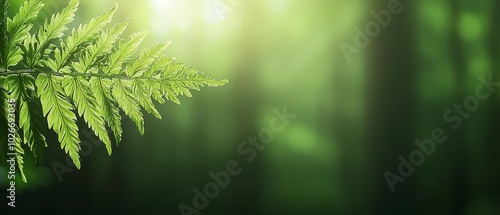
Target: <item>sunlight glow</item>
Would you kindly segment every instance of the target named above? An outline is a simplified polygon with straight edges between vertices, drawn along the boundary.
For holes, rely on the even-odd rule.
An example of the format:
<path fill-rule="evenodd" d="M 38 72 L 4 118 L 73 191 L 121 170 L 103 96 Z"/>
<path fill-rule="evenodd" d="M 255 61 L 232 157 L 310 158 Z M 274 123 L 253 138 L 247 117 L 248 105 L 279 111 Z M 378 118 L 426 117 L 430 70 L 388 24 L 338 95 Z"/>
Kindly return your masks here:
<path fill-rule="evenodd" d="M 173 9 L 171 8 L 175 6 L 176 5 L 172 5 L 176 2 L 178 2 L 175 0 L 151 0 L 151 4 L 153 9 L 157 12 L 163 12 Z"/>
<path fill-rule="evenodd" d="M 223 14 L 218 13 L 216 1 L 214 1 L 205 5 L 204 12 L 204 20 L 209 24 L 217 24 L 223 21 L 225 17 L 224 18 Z"/>
<path fill-rule="evenodd" d="M 153 32 L 157 34 L 162 35 L 166 34 L 170 31 L 176 29 L 185 31 L 189 29 L 190 25 L 190 20 L 193 15 L 189 10 L 189 6 L 186 1 L 180 0 L 150 0 L 150 5 L 153 12 L 151 15 L 150 25 Z"/>

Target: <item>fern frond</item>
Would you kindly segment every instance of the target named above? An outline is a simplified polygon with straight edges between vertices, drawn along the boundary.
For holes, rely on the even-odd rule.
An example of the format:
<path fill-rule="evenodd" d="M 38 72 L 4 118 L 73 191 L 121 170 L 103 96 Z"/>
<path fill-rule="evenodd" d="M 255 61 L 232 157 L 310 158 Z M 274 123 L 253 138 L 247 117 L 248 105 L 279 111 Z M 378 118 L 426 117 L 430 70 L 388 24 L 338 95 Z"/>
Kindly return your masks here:
<path fill-rule="evenodd" d="M 169 65 L 162 73 L 162 78 L 164 81 L 160 88 L 161 93 L 169 100 L 175 103 L 180 104 L 180 100 L 178 99 L 178 95 L 184 95 L 192 98 L 190 91 L 192 89 L 199 91 L 201 87 L 206 85 L 211 87 L 215 87 L 222 86 L 228 83 L 228 80 L 223 80 L 215 79 L 211 77 L 204 74 L 193 67 L 187 67 L 182 63 L 176 63 Z"/>
<path fill-rule="evenodd" d="M 77 168 L 79 169 L 81 165 L 80 164 L 79 154 L 80 148 L 80 140 L 78 136 L 78 128 L 76 122 L 76 117 L 73 111 L 74 107 L 63 94 L 63 90 L 61 86 L 61 77 L 51 75 L 41 74 L 36 79 L 37 92 L 42 104 L 43 113 L 47 120 L 49 128 L 52 128 L 58 135 L 58 139 L 61 144 L 61 148 L 69 155 Z"/>
<path fill-rule="evenodd" d="M 23 133 L 23 142 L 29 146 L 36 159 L 36 165 L 40 164 L 43 159 L 44 150 L 47 146 L 46 139 L 44 135 L 45 131 L 43 124 L 44 120 L 40 102 L 35 94 L 35 88 L 34 84 L 35 80 L 30 74 L 17 74 L 8 76 L 5 82 L 5 85 L 11 93 L 11 96 L 17 100 L 19 105 L 19 126 Z"/>
<path fill-rule="evenodd" d="M 101 31 L 101 29 L 111 21 L 113 16 L 117 9 L 117 4 L 111 9 L 100 16 L 95 18 L 84 24 L 81 24 L 77 29 L 73 29 L 71 34 L 62 44 L 62 49 L 56 48 L 55 52 L 55 59 L 48 59 L 47 66 L 54 71 L 59 72 L 64 72 L 69 73 L 71 69 L 63 69 L 68 63 L 69 58 L 76 52 L 78 47 L 83 44 L 90 41 L 95 35 Z"/>
<path fill-rule="evenodd" d="M 6 125 L 8 124 L 7 117 L 7 105 L 8 95 L 5 88 L 2 86 L 5 84 L 3 84 L 5 77 L 0 77 L 0 122 L 2 126 L 0 126 L 0 146 L 4 153 L 7 153 L 8 135 L 8 130 Z"/>
<path fill-rule="evenodd" d="M 27 183 L 27 179 L 24 173 L 24 159 L 23 161 L 24 149 L 22 148 L 21 139 L 16 131 L 15 135 L 16 135 L 15 147 L 16 155 L 15 154 L 16 159 L 16 163 L 17 167 L 16 170 L 21 177 L 21 178 L 23 181 L 23 182 Z"/>
<path fill-rule="evenodd" d="M 42 113 L 42 106 L 39 99 L 38 99 L 33 91 L 28 93 L 26 99 L 21 102 L 20 111 L 20 127 L 23 131 L 24 141 L 30 148 L 35 158 L 35 164 L 40 165 L 44 158 L 44 153 L 47 146 L 46 137 L 42 134 L 46 133 L 44 125 L 45 120 Z"/>
<path fill-rule="evenodd" d="M 173 57 L 168 57 L 164 55 L 163 55 L 159 57 L 151 64 L 150 68 L 145 71 L 144 74 L 145 77 L 153 77 L 158 75 L 174 62 L 175 58 Z"/>
<path fill-rule="evenodd" d="M 96 106 L 96 101 L 90 89 L 90 83 L 81 76 L 69 77 L 71 76 L 67 76 L 63 78 L 63 84 L 66 94 L 73 99 L 74 103 L 77 108 L 79 116 L 83 116 L 85 121 L 94 132 L 97 137 L 105 144 L 109 155 L 111 155 L 112 150 L 111 146 L 111 142 L 107 133 L 105 126 L 104 120 L 100 114 L 100 112 Z"/>
<path fill-rule="evenodd" d="M 143 75 L 146 77 L 156 78 L 160 78 L 160 73 L 168 67 L 175 59 L 174 57 L 159 56 L 153 63 L 149 69 L 145 71 Z M 164 96 L 161 91 L 162 80 L 158 80 L 150 79 L 146 85 L 148 93 L 149 92 L 151 92 L 151 96 L 158 102 L 162 105 L 165 101 Z"/>
<path fill-rule="evenodd" d="M 165 103 L 165 100 L 164 95 L 161 90 L 162 81 L 150 81 L 150 83 L 146 86 L 148 87 L 148 91 L 151 92 L 152 98 L 156 100 L 157 102 L 161 104 Z"/>
<path fill-rule="evenodd" d="M 37 17 L 40 10 L 42 9 L 43 5 L 40 0 L 31 0 L 23 3 L 18 12 L 12 19 L 8 19 L 7 23 L 8 39 L 6 43 L 6 47 L 5 51 L 6 59 L 2 66 L 6 71 L 9 67 L 17 65 L 18 62 L 22 60 L 22 52 L 18 44 L 22 42 L 29 35 L 28 33 L 32 27 L 31 21 L 32 21 Z"/>
<path fill-rule="evenodd" d="M 128 20 L 126 20 L 117 24 L 110 29 L 102 32 L 94 44 L 90 45 L 84 55 L 80 58 L 78 62 L 73 63 L 73 67 L 75 71 L 81 73 L 85 73 L 91 69 L 97 61 L 99 57 L 103 55 L 108 54 L 113 50 L 113 46 L 128 25 Z M 93 73 L 97 73 L 99 70 L 94 68 Z"/>
<path fill-rule="evenodd" d="M 139 106 L 138 102 L 136 98 L 131 91 L 130 81 L 126 80 L 117 79 L 113 79 L 112 90 L 113 88 L 112 94 L 115 99 L 120 107 L 125 113 L 128 117 L 129 116 L 136 125 L 141 135 L 144 134 L 144 124 L 143 115 Z"/>
<path fill-rule="evenodd" d="M 6 70 L 5 66 L 7 61 L 7 53 L 8 33 L 7 29 L 8 11 L 9 4 L 8 0 L 0 0 L 0 52 L 0 68 L 2 68 Z"/>
<path fill-rule="evenodd" d="M 223 86 L 228 80 L 219 80 L 208 76 L 194 68 L 162 54 L 171 42 L 158 44 L 144 50 L 135 56 L 137 49 L 149 32 L 143 31 L 133 34 L 127 40 L 120 37 L 128 25 L 128 19 L 109 28 L 103 29 L 110 23 L 118 5 L 101 15 L 75 28 L 65 37 L 66 26 L 73 21 L 79 4 L 79 0 L 70 0 L 68 6 L 58 13 L 45 20 L 33 35 L 30 34 L 31 23 L 36 17 L 43 5 L 40 0 L 27 0 L 12 20 L 7 18 L 8 0 L 0 0 L 0 14 L 5 15 L 0 20 L 0 86 L 0 145 L 5 152 L 16 150 L 17 154 L 18 169 L 24 181 L 22 141 L 29 146 L 38 164 L 42 161 L 44 151 L 47 146 L 45 135 L 46 126 L 55 131 L 62 149 L 69 155 L 76 167 L 80 169 L 80 141 L 76 117 L 80 116 L 94 133 L 106 146 L 108 153 L 112 154 L 112 148 L 106 125 L 112 130 L 117 144 L 121 141 L 123 132 L 121 110 L 137 125 L 140 135 L 144 134 L 144 121 L 143 110 L 161 119 L 160 113 L 155 106 L 154 100 L 162 104 L 168 100 L 180 104 L 179 95 L 192 96 L 190 90 L 199 90 L 204 86 Z M 8 149 L 8 137 L 10 132 L 6 126 L 1 125 L 9 123 L 7 101 L 10 97 L 18 101 L 19 123 L 19 131 L 16 135 L 17 143 Z M 14 65 L 16 70 L 8 69 Z M 17 65 L 22 60 L 24 65 Z"/>
<path fill-rule="evenodd" d="M 111 79 L 103 79 L 95 77 L 90 78 L 91 90 L 95 97 L 98 105 L 100 108 L 101 112 L 100 112 L 104 119 L 112 130 L 114 134 L 116 142 L 118 144 L 121 140 L 122 131 L 121 124 L 121 117 L 119 109 L 115 104 L 110 91 L 111 87 Z"/>
<path fill-rule="evenodd" d="M 14 16 L 12 20 L 8 19 L 8 31 L 10 34 L 10 42 L 14 43 L 18 43 L 26 37 L 26 33 L 31 29 L 32 25 L 30 22 L 34 20 L 38 15 L 39 11 L 41 10 L 44 5 L 40 0 L 31 0 L 23 3 L 19 10 L 19 12 Z"/>
<path fill-rule="evenodd" d="M 132 82 L 132 90 L 134 95 L 136 96 L 140 106 L 144 108 L 148 113 L 153 114 L 156 118 L 160 119 L 162 118 L 159 112 L 155 107 L 152 101 L 151 96 L 152 96 L 151 92 L 146 86 L 148 85 L 143 80 L 137 79 L 133 79 Z"/>
<path fill-rule="evenodd" d="M 167 41 L 166 43 L 162 43 L 146 49 L 142 51 L 138 58 L 133 61 L 130 65 L 127 65 L 125 71 L 128 77 L 148 77 L 145 73 L 151 74 L 150 70 L 160 69 L 160 67 L 165 66 L 160 63 L 166 63 L 163 57 L 156 61 L 164 50 L 172 43 Z M 150 82 L 146 82 L 141 79 L 132 79 L 132 92 L 136 96 L 140 106 L 149 113 L 160 119 L 161 119 L 161 115 L 154 105 L 151 98 L 152 94 L 149 87 Z"/>
<path fill-rule="evenodd" d="M 24 151 L 21 144 L 21 140 L 18 133 L 19 129 L 17 125 L 15 125 L 13 131 L 9 131 L 12 121 L 7 117 L 8 115 L 7 107 L 8 107 L 7 101 L 9 100 L 9 95 L 6 93 L 9 91 L 2 86 L 7 86 L 6 82 L 6 78 L 0 76 L 0 122 L 2 125 L 0 128 L 0 139 L 0 145 L 9 159 L 11 157 L 7 154 L 15 151 L 15 158 L 17 167 L 16 172 L 20 175 L 22 180 L 26 183 L 27 181 L 26 177 L 24 173 L 24 169 L 23 165 L 24 163 L 23 159 Z M 15 138 L 14 146 L 8 144 L 9 135 L 10 133 L 14 134 Z"/>
<path fill-rule="evenodd" d="M 132 35 L 126 40 L 120 42 L 115 52 L 110 55 L 108 61 L 107 65 L 103 69 L 104 73 L 108 75 L 118 74 L 121 72 L 123 63 L 124 63 L 132 57 L 135 52 L 137 48 L 147 35 L 149 31 L 143 30 L 143 31 L 136 33 Z"/>
<path fill-rule="evenodd" d="M 24 44 L 25 51 L 26 56 L 25 60 L 27 65 L 33 70 L 36 66 L 43 66 L 45 61 L 42 61 L 43 56 L 49 55 L 45 51 L 49 46 L 50 42 L 57 38 L 61 38 L 64 34 L 63 32 L 67 29 L 66 25 L 70 23 L 74 20 L 74 15 L 78 8 L 79 2 L 78 0 L 71 0 L 66 8 L 61 11 L 61 12 L 54 15 L 49 19 L 44 22 L 43 26 L 39 28 L 37 34 L 32 36 L 28 37 Z"/>
<path fill-rule="evenodd" d="M 142 51 L 138 58 L 134 60 L 132 64 L 128 65 L 125 70 L 128 77 L 138 77 L 142 75 L 142 74 L 138 72 L 146 70 L 150 67 L 150 66 L 162 52 L 163 51 L 172 43 L 170 42 L 165 42 L 167 43 L 162 43 L 146 49 Z"/>

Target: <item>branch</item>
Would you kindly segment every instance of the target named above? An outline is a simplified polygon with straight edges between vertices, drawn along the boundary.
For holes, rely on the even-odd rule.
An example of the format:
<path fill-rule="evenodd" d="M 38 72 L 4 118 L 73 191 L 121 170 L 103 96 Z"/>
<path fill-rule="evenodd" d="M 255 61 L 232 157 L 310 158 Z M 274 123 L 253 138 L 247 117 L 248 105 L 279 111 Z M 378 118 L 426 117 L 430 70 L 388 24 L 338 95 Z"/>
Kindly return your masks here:
<path fill-rule="evenodd" d="M 49 71 L 49 72 L 34 70 L 29 69 L 19 70 L 12 70 L 6 71 L 2 69 L 0 69 L 0 76 L 8 76 L 14 74 L 31 74 L 35 75 L 44 74 L 59 76 L 63 77 L 66 76 L 80 76 L 88 78 L 96 77 L 101 78 L 115 79 L 130 80 L 136 79 L 151 80 L 165 80 L 160 78 L 146 77 L 129 77 L 125 75 L 110 75 L 99 73 L 79 73 L 75 72 L 69 73 L 65 73 Z"/>

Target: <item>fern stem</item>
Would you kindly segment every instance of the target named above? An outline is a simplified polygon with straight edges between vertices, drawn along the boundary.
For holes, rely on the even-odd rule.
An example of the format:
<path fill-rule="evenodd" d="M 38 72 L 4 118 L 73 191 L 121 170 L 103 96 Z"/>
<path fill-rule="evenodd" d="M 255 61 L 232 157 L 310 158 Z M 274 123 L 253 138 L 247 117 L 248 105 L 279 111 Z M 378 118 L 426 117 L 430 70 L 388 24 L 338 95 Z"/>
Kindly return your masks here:
<path fill-rule="evenodd" d="M 95 73 L 83 73 L 85 74 L 75 72 L 69 73 L 56 72 L 50 71 L 51 72 L 39 71 L 30 69 L 20 70 L 11 70 L 5 71 L 7 70 L 0 69 L 0 76 L 8 76 L 14 74 L 29 74 L 36 75 L 43 74 L 59 76 L 63 77 L 66 76 L 82 76 L 88 78 L 95 77 L 113 79 L 134 80 L 132 79 L 153 80 L 163 80 L 159 78 L 149 77 L 129 77 L 125 75 L 111 75 Z"/>

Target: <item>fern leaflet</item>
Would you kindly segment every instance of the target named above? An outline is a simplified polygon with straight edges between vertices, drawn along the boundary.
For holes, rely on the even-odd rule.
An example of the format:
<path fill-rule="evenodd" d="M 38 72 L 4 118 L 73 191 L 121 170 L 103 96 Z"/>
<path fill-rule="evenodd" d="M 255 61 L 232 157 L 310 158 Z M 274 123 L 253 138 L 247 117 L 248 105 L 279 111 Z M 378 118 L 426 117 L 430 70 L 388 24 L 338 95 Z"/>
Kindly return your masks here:
<path fill-rule="evenodd" d="M 68 98 L 64 96 L 62 92 L 64 92 L 61 86 L 61 77 L 43 74 L 40 74 L 35 81 L 38 88 L 37 92 L 43 107 L 43 113 L 47 120 L 49 128 L 52 128 L 58 135 L 58 139 L 61 144 L 61 148 L 65 150 L 70 156 L 77 168 L 80 168 L 79 152 L 80 148 L 80 140 L 78 136 L 78 128 L 76 124 L 76 117 L 73 111 L 74 110 L 73 105 L 69 102 Z"/>

